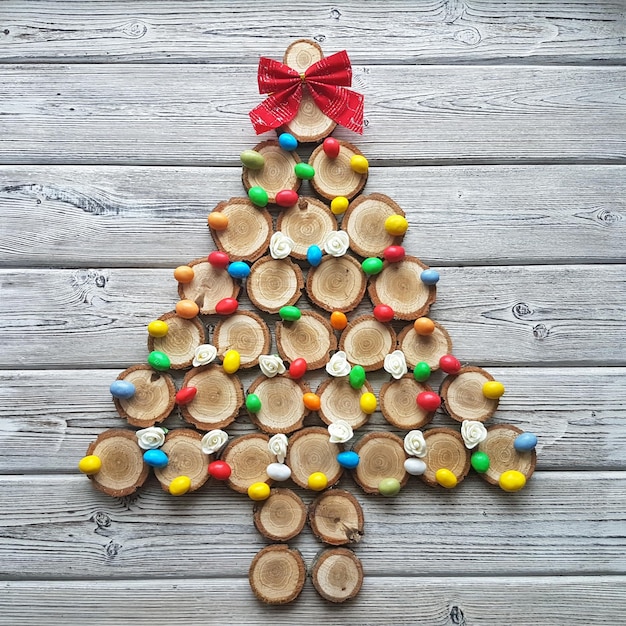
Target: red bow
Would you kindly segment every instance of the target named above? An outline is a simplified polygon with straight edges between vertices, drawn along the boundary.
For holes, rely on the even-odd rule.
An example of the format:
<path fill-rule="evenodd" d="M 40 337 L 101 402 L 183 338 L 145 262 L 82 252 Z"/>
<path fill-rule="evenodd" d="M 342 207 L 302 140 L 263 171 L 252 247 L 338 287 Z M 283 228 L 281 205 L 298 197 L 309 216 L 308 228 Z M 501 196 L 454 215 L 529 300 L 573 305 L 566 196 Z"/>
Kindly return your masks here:
<path fill-rule="evenodd" d="M 303 94 L 303 86 L 305 82 L 314 101 L 323 113 L 335 122 L 360 134 L 363 132 L 363 96 L 344 87 L 351 86 L 352 70 L 346 50 L 322 59 L 311 66 L 302 74 L 277 61 L 261 56 L 258 71 L 259 92 L 270 94 L 263 102 L 249 113 L 255 132 L 259 134 L 286 124 L 294 118 L 297 113 Z"/>

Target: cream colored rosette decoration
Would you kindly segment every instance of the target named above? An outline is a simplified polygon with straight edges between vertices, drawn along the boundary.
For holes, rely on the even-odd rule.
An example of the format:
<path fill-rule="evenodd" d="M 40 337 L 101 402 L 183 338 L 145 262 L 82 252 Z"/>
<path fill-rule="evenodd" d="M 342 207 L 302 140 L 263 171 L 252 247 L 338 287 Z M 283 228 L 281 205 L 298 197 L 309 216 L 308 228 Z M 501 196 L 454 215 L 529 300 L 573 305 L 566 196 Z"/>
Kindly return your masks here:
<path fill-rule="evenodd" d="M 340 257 L 345 255 L 349 248 L 349 237 L 346 231 L 331 231 L 326 237 L 323 243 L 323 248 L 326 253 L 334 257 Z"/>
<path fill-rule="evenodd" d="M 326 365 L 326 372 L 330 375 L 336 377 L 344 377 L 349 375 L 351 370 L 351 366 L 346 357 L 346 353 L 343 351 L 339 351 L 334 354 Z"/>
<path fill-rule="evenodd" d="M 276 434 L 269 439 L 268 446 L 270 452 L 276 456 L 278 463 L 283 464 L 287 453 L 288 439 L 285 434 Z"/>
<path fill-rule="evenodd" d="M 487 436 L 487 431 L 482 422 L 470 420 L 466 420 L 462 422 L 461 430 L 461 434 L 466 447 L 466 448 L 471 449 L 483 442 Z"/>
<path fill-rule="evenodd" d="M 160 448 L 165 443 L 165 436 L 168 431 L 163 428 L 155 426 L 143 429 L 136 432 L 139 447 L 144 450 L 148 450 Z"/>
<path fill-rule="evenodd" d="M 213 345 L 207 344 L 202 344 L 196 347 L 192 364 L 195 367 L 206 365 L 214 361 L 217 356 L 217 349 Z"/>
<path fill-rule="evenodd" d="M 427 445 L 422 431 L 418 430 L 410 430 L 404 438 L 404 451 L 410 456 L 421 458 L 427 455 Z"/>
<path fill-rule="evenodd" d="M 384 361 L 384 369 L 395 379 L 401 379 L 408 371 L 405 355 L 401 350 L 396 350 L 391 353 L 386 355 Z"/>
<path fill-rule="evenodd" d="M 270 249 L 270 255 L 275 259 L 283 259 L 288 257 L 291 253 L 295 245 L 294 241 L 289 237 L 278 231 L 273 234 L 270 240 L 269 251 Z"/>
<path fill-rule="evenodd" d="M 259 366 L 262 372 L 266 377 L 271 378 L 279 374 L 283 374 L 287 371 L 283 361 L 280 356 L 273 354 L 275 355 L 263 355 L 259 357 Z"/>
<path fill-rule="evenodd" d="M 210 431 L 203 436 L 201 443 L 202 450 L 205 454 L 209 455 L 217 453 L 226 443 L 228 440 L 228 435 L 225 431 L 218 429 Z"/>
<path fill-rule="evenodd" d="M 344 420 L 338 420 L 328 425 L 329 439 L 331 443 L 344 443 L 350 440 L 354 436 L 353 430 L 350 424 Z"/>

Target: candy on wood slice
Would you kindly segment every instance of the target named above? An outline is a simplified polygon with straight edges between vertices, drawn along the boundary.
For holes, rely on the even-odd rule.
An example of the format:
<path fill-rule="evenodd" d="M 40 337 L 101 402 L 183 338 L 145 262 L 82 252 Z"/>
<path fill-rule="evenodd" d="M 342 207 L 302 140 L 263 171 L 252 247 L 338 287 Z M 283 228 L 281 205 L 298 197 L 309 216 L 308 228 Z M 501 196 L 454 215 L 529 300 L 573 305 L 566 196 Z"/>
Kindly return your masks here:
<path fill-rule="evenodd" d="M 381 481 L 391 478 L 397 480 L 402 488 L 408 480 L 408 475 L 404 467 L 404 463 L 407 457 L 402 440 L 393 433 L 385 432 L 372 432 L 359 439 L 352 448 L 359 456 L 359 463 L 353 473 L 353 477 L 365 493 L 378 494 Z"/>
<path fill-rule="evenodd" d="M 362 507 L 353 495 L 347 491 L 339 489 L 330 489 L 321 494 L 310 504 L 308 514 L 310 527 L 313 533 L 323 542 L 332 545 L 342 545 L 358 543 L 364 534 L 364 519 Z"/>
<path fill-rule="evenodd" d="M 273 231 L 272 218 L 266 209 L 255 206 L 248 198 L 234 197 L 227 201 L 220 202 L 212 212 L 220 212 L 228 218 L 228 225 L 226 229 L 219 231 L 211 228 L 211 234 L 216 245 L 219 250 L 228 254 L 230 261 L 254 261 L 262 256 L 268 248 Z"/>
<path fill-rule="evenodd" d="M 399 379 L 390 381 L 382 385 L 379 396 L 380 410 L 389 424 L 403 430 L 410 430 L 419 429 L 431 422 L 436 411 L 426 411 L 417 404 L 416 399 L 418 394 L 425 391 L 432 391 L 431 386 L 416 381 L 411 373 Z"/>
<path fill-rule="evenodd" d="M 320 408 L 318 413 L 323 422 L 329 425 L 335 421 L 342 420 L 347 422 L 355 431 L 369 421 L 370 415 L 362 410 L 360 403 L 361 396 L 365 393 L 372 393 L 373 389 L 367 380 L 361 389 L 354 389 L 351 385 L 348 377 L 330 377 L 323 381 L 317 389 L 317 394 L 320 398 Z"/>
<path fill-rule="evenodd" d="M 360 591 L 363 581 L 363 568 L 361 562 L 351 550 L 344 548 L 332 548 L 324 550 L 317 555 L 311 570 L 311 579 L 316 590 L 321 597 L 330 602 L 341 603 L 354 598 Z"/>
<path fill-rule="evenodd" d="M 168 333 L 162 337 L 148 337 L 148 350 L 164 352 L 170 359 L 170 369 L 184 369 L 192 366 L 196 346 L 206 343 L 206 336 L 205 329 L 201 321 L 197 317 L 190 319 L 181 318 L 174 312 L 169 312 L 158 318 L 168 324 Z"/>
<path fill-rule="evenodd" d="M 301 592 L 306 579 L 306 569 L 304 561 L 299 551 L 290 548 L 285 544 L 274 544 L 264 548 L 256 554 L 249 568 L 249 581 L 252 591 L 259 600 L 265 603 L 275 605 L 287 604 L 297 598 Z"/>
<path fill-rule="evenodd" d="M 350 162 L 353 156 L 363 156 L 362 152 L 352 143 L 339 140 L 340 152 L 336 158 L 330 158 L 323 149 L 323 145 L 318 146 L 311 155 L 308 162 L 315 170 L 315 174 L 311 182 L 312 186 L 319 195 L 329 200 L 341 196 L 352 199 L 363 189 L 368 177 L 368 173 L 359 173 L 353 170 Z"/>
<path fill-rule="evenodd" d="M 240 310 L 236 313 L 220 320 L 216 326 L 213 335 L 213 343 L 221 357 L 229 350 L 236 350 L 240 356 L 240 368 L 249 368 L 257 365 L 260 356 L 269 352 L 271 345 L 271 336 L 268 326 L 262 318 L 253 312 Z"/>
<path fill-rule="evenodd" d="M 426 471 L 420 477 L 425 483 L 431 486 L 439 485 L 435 475 L 439 469 L 447 469 L 455 476 L 457 483 L 461 482 L 468 473 L 470 466 L 470 455 L 459 432 L 449 428 L 434 428 L 424 432 L 424 438 L 426 442 L 426 456 L 422 458 L 427 467 Z"/>
<path fill-rule="evenodd" d="M 413 324 L 408 325 L 402 329 L 398 336 L 398 345 L 400 350 L 404 353 L 406 361 L 410 368 L 414 368 L 418 362 L 423 362 L 427 363 L 433 372 L 439 369 L 439 359 L 446 354 L 452 354 L 452 341 L 450 336 L 446 329 L 439 323 L 433 322 L 435 328 L 431 335 L 419 335 L 415 330 Z"/>
<path fill-rule="evenodd" d="M 187 263 L 194 271 L 194 276 L 191 282 L 185 284 L 179 283 L 178 292 L 181 299 L 188 299 L 194 301 L 200 308 L 200 314 L 215 314 L 215 307 L 217 303 L 225 298 L 237 298 L 240 290 L 239 284 L 230 276 L 226 270 L 211 265 L 206 258 L 202 258 Z"/>
<path fill-rule="evenodd" d="M 288 259 L 275 259 L 270 256 L 265 256 L 258 260 L 252 265 L 246 285 L 247 293 L 254 306 L 263 311 L 270 313 L 277 313 L 281 307 L 295 304 L 300 297 L 304 284 L 303 276 L 300 267 Z"/>
<path fill-rule="evenodd" d="M 428 267 L 415 257 L 407 255 L 402 261 L 391 263 L 385 261 L 383 269 L 380 273 L 371 277 L 368 288 L 368 292 L 374 305 L 385 304 L 392 308 L 397 319 L 410 320 L 426 315 L 436 299 L 436 285 L 424 285 L 421 279 L 421 273 Z"/>
<path fill-rule="evenodd" d="M 307 517 L 307 509 L 303 501 L 294 491 L 284 488 L 271 489 L 269 498 L 254 505 L 254 524 L 258 531 L 267 538 L 274 541 L 287 541 L 298 535 L 304 527 Z"/>
<path fill-rule="evenodd" d="M 202 435 L 196 431 L 189 429 L 178 429 L 167 432 L 164 445 L 160 449 L 168 456 L 169 462 L 164 468 L 154 468 L 155 475 L 161 484 L 163 490 L 168 491 L 172 481 L 181 476 L 187 476 L 191 481 L 190 491 L 194 491 L 200 488 L 209 478 L 208 467 L 212 457 L 204 453 L 202 449 Z"/>
<path fill-rule="evenodd" d="M 136 365 L 127 369 L 118 375 L 117 379 L 132 383 L 136 390 L 134 395 L 129 399 L 113 398 L 116 409 L 119 415 L 127 420 L 131 425 L 143 428 L 149 427 L 166 419 L 174 409 L 176 389 L 172 378 L 169 374 L 156 371 L 148 365 Z"/>
<path fill-rule="evenodd" d="M 458 374 L 446 376 L 439 391 L 443 401 L 443 407 L 452 418 L 460 422 L 470 420 L 484 422 L 493 416 L 499 405 L 499 399 L 491 399 L 483 396 L 483 383 L 495 380 L 488 372 L 481 368 L 472 366 L 462 367 Z"/>
<path fill-rule="evenodd" d="M 251 433 L 237 438 L 229 443 L 221 455 L 221 459 L 229 465 L 232 471 L 227 483 L 230 488 L 239 493 L 247 493 L 248 487 L 256 482 L 271 482 L 267 474 L 266 469 L 269 464 L 275 462 L 275 458 L 268 448 L 269 437 L 261 433 Z"/>
<path fill-rule="evenodd" d="M 306 285 L 308 298 L 320 308 L 329 312 L 337 311 L 348 312 L 356 308 L 360 303 L 364 295 L 367 283 L 367 279 L 358 261 L 351 256 L 345 255 L 340 257 L 324 256 L 319 266 L 309 269 Z"/>
<path fill-rule="evenodd" d="M 339 349 L 345 352 L 347 360 L 354 365 L 361 365 L 367 372 L 383 368 L 385 356 L 393 351 L 396 346 L 396 335 L 393 329 L 389 324 L 381 323 L 372 316 L 364 315 L 350 322 L 340 337 Z"/>
<path fill-rule="evenodd" d="M 139 447 L 137 438 L 134 432 L 122 429 L 110 429 L 100 434 L 97 439 L 88 446 L 87 455 L 96 455 L 101 461 L 101 468 L 97 473 L 88 476 L 94 486 L 99 490 L 113 497 L 120 497 L 130 495 L 143 485 L 149 474 L 149 466 L 143 462 L 143 450 Z"/>

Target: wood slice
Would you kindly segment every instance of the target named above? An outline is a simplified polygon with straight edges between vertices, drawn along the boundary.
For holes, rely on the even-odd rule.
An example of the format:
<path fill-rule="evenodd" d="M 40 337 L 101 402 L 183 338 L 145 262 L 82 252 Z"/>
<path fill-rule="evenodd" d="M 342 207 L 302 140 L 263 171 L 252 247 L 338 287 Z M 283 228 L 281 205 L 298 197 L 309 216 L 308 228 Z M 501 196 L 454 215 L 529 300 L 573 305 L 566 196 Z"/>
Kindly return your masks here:
<path fill-rule="evenodd" d="M 303 380 L 294 380 L 285 375 L 278 375 L 269 379 L 263 375 L 254 380 L 247 392 L 257 394 L 261 402 L 261 410 L 257 413 L 249 413 L 251 421 L 261 430 L 269 434 L 284 433 L 290 433 L 301 428 L 308 411 L 304 405 L 302 396 L 311 390 Z"/>
<path fill-rule="evenodd" d="M 252 265 L 250 274 L 247 280 L 246 287 L 249 298 L 258 309 L 271 313 L 277 313 L 281 307 L 295 304 L 300 297 L 304 282 L 302 271 L 299 266 L 288 259 L 274 259 L 270 256 L 265 256 L 257 261 Z"/>
<path fill-rule="evenodd" d="M 365 493 L 379 494 L 379 483 L 383 480 L 389 478 L 396 478 L 403 488 L 408 480 L 408 475 L 404 468 L 404 463 L 407 458 L 402 439 L 392 433 L 384 432 L 373 432 L 364 436 L 355 443 L 353 449 L 360 457 L 359 463 L 353 473 L 353 477 Z"/>
<path fill-rule="evenodd" d="M 318 146 L 311 155 L 308 162 L 315 169 L 315 174 L 311 182 L 312 186 L 319 195 L 329 200 L 341 196 L 351 199 L 361 192 L 368 178 L 368 173 L 360 174 L 354 171 L 350 165 L 351 158 L 356 155 L 365 156 L 354 144 L 339 139 L 340 149 L 339 155 L 335 158 L 328 157 L 323 149 L 323 145 Z"/>
<path fill-rule="evenodd" d="M 183 382 L 183 387 L 194 387 L 198 390 L 192 401 L 180 407 L 182 417 L 188 422 L 205 431 L 222 428 L 233 422 L 237 416 L 244 401 L 243 387 L 239 378 L 233 374 L 226 374 L 220 365 L 212 364 L 191 369 L 186 375 Z"/>
<path fill-rule="evenodd" d="M 206 340 L 206 334 L 204 326 L 198 318 L 189 319 L 181 318 L 174 312 L 169 312 L 157 318 L 168 323 L 168 333 L 163 337 L 148 337 L 148 351 L 163 351 L 170 359 L 170 368 L 176 370 L 190 367 L 194 358 L 195 348 L 199 345 L 204 344 Z"/>
<path fill-rule="evenodd" d="M 308 477 L 315 472 L 321 472 L 325 474 L 328 481 L 328 486 L 334 485 L 341 477 L 343 469 L 337 461 L 337 454 L 344 450 L 342 445 L 329 442 L 329 435 L 327 429 L 320 427 L 309 427 L 298 431 L 290 437 L 287 452 L 286 463 L 292 471 L 291 478 L 299 487 L 308 488 Z"/>
<path fill-rule="evenodd" d="M 293 490 L 282 488 L 271 489 L 269 498 L 255 504 L 253 517 L 255 526 L 260 533 L 267 538 L 274 541 L 287 541 L 298 535 L 304 527 L 307 517 L 307 509 L 301 498 Z"/>
<path fill-rule="evenodd" d="M 135 385 L 136 393 L 129 399 L 113 398 L 116 409 L 119 415 L 127 420 L 130 424 L 141 428 L 145 428 L 161 422 L 167 418 L 174 408 L 176 391 L 173 379 L 170 375 L 163 372 L 158 372 L 148 365 L 135 365 L 125 370 L 118 375 L 117 379 L 126 381 Z"/>
<path fill-rule="evenodd" d="M 308 311 L 303 311 L 300 319 L 292 322 L 277 322 L 275 331 L 277 348 L 281 357 L 290 362 L 298 358 L 304 358 L 307 362 L 307 370 L 314 370 L 324 367 L 330 358 L 330 353 L 337 349 L 337 340 L 330 323 L 319 314 Z"/>
<path fill-rule="evenodd" d="M 137 438 L 134 432 L 122 429 L 110 429 L 100 434 L 97 439 L 88 446 L 87 455 L 94 455 L 100 458 L 102 465 L 98 473 L 88 476 L 95 488 L 111 496 L 118 497 L 130 495 L 143 485 L 149 474 L 149 466 L 143 462 L 143 450 L 139 447 Z"/>
<path fill-rule="evenodd" d="M 418 394 L 425 391 L 432 391 L 431 386 L 416 381 L 410 373 L 400 379 L 387 382 L 381 388 L 379 396 L 380 409 L 385 419 L 393 426 L 407 431 L 421 428 L 432 421 L 436 411 L 426 411 L 418 405 L 416 399 Z"/>
<path fill-rule="evenodd" d="M 359 317 L 351 322 L 342 333 L 339 344 L 339 349 L 345 351 L 347 360 L 354 365 L 361 365 L 367 371 L 377 370 L 383 367 L 385 356 L 393 351 L 396 346 L 396 336 L 392 327 L 377 320 L 372 316 L 367 315 Z"/>
<path fill-rule="evenodd" d="M 168 491 L 171 482 L 181 475 L 189 477 L 191 481 L 190 491 L 194 491 L 200 488 L 209 479 L 208 466 L 213 457 L 203 453 L 201 444 L 202 434 L 190 429 L 177 429 L 167 433 L 164 444 L 160 449 L 168 456 L 169 460 L 167 467 L 153 469 L 164 491 Z"/>
<path fill-rule="evenodd" d="M 241 287 L 228 273 L 225 269 L 220 269 L 211 265 L 205 257 L 187 263 L 194 269 L 194 277 L 190 283 L 183 284 L 179 283 L 178 292 L 181 299 L 189 299 L 197 303 L 200 308 L 200 313 L 208 315 L 215 314 L 215 305 L 224 298 L 237 298 Z"/>
<path fill-rule="evenodd" d="M 324 256 L 319 266 L 309 269 L 307 280 L 307 295 L 313 303 L 322 309 L 331 312 L 336 311 L 349 312 L 356 308 L 360 303 L 364 295 L 367 283 L 366 276 L 362 270 L 359 262 L 351 256 L 345 255 L 340 257 Z"/>
<path fill-rule="evenodd" d="M 489 399 L 484 396 L 482 391 L 483 383 L 495 380 L 488 372 L 478 367 L 462 367 L 458 374 L 447 376 L 442 383 L 440 392 L 443 402 L 443 407 L 452 418 L 458 421 L 471 420 L 485 422 L 495 413 L 499 404 L 499 399 Z"/>
<path fill-rule="evenodd" d="M 434 322 L 435 328 L 431 335 L 419 335 L 415 330 L 413 324 L 404 327 L 398 336 L 398 342 L 399 348 L 404 353 L 407 364 L 414 369 L 418 362 L 426 362 L 433 372 L 439 369 L 439 360 L 443 355 L 452 353 L 452 341 L 450 336 L 446 330 L 441 324 Z"/>
<path fill-rule="evenodd" d="M 315 244 L 321 247 L 326 237 L 329 233 L 338 229 L 336 218 L 328 206 L 319 200 L 308 197 L 300 197 L 297 204 L 284 210 L 278 215 L 276 229 L 291 239 L 294 243 L 291 253 L 292 257 L 305 261 L 308 247 Z"/>
<path fill-rule="evenodd" d="M 429 268 L 415 257 L 406 256 L 403 261 L 391 263 L 385 262 L 383 269 L 380 273 L 371 277 L 368 292 L 374 305 L 385 304 L 393 308 L 396 319 L 411 320 L 426 315 L 436 299 L 436 285 L 428 286 L 423 283 L 420 277 L 422 271 Z"/>
<path fill-rule="evenodd" d="M 335 603 L 341 603 L 353 598 L 359 593 L 363 582 L 363 570 L 361 562 L 350 550 L 343 548 L 326 549 L 317 556 L 312 568 L 311 576 L 314 587 L 320 596 L 328 601 Z"/>
<path fill-rule="evenodd" d="M 439 486 L 436 477 L 436 472 L 443 468 L 450 470 L 456 477 L 459 484 L 464 478 L 470 469 L 470 454 L 466 447 L 460 434 L 456 431 L 449 428 L 434 428 L 424 432 L 424 438 L 426 442 L 426 455 L 422 459 L 428 468 L 420 477 L 425 483 L 431 486 Z"/>
<path fill-rule="evenodd" d="M 504 471 L 513 470 L 521 472 L 528 479 L 533 475 L 536 465 L 536 450 L 525 452 L 517 452 L 514 447 L 514 440 L 524 431 L 512 425 L 503 424 L 487 427 L 487 438 L 479 444 L 477 450 L 488 455 L 490 462 L 488 471 L 479 475 L 490 484 L 498 485 L 500 476 Z"/>
<path fill-rule="evenodd" d="M 314 534 L 325 543 L 332 545 L 342 545 L 358 543 L 364 534 L 364 519 L 362 507 L 353 495 L 347 491 L 339 489 L 331 489 L 324 492 L 313 501 L 309 507 L 309 523 Z"/>
<path fill-rule="evenodd" d="M 355 431 L 369 421 L 370 415 L 362 411 L 360 404 L 360 399 L 363 393 L 374 391 L 367 380 L 364 386 L 358 390 L 351 387 L 348 377 L 331 377 L 322 382 L 317 390 L 321 405 L 318 413 L 321 419 L 328 425 L 339 420 L 345 420 Z"/>
<path fill-rule="evenodd" d="M 368 195 L 362 195 L 351 202 L 343 217 L 342 227 L 349 235 L 351 249 L 363 257 L 381 257 L 386 247 L 393 245 L 400 245 L 404 237 L 390 235 L 385 228 L 385 220 L 392 215 L 399 215 L 405 218 L 405 213 L 397 203 L 384 194 L 374 193 Z"/>
<path fill-rule="evenodd" d="M 296 175 L 294 169 L 300 159 L 297 153 L 284 150 L 280 147 L 278 141 L 272 140 L 267 140 L 256 145 L 253 149 L 264 157 L 265 163 L 261 169 L 255 170 L 243 166 L 242 182 L 247 192 L 251 187 L 260 186 L 267 192 L 270 203 L 274 203 L 278 192 L 282 190 L 289 190 L 298 191 L 302 182 Z"/>
<path fill-rule="evenodd" d="M 241 310 L 234 314 L 220 320 L 215 328 L 213 336 L 213 343 L 217 350 L 218 355 L 222 357 L 228 350 L 233 349 L 240 353 L 240 368 L 249 368 L 257 365 L 260 356 L 269 352 L 271 345 L 271 335 L 268 327 L 262 318 L 253 312 Z"/>
<path fill-rule="evenodd" d="M 297 598 L 301 592 L 306 579 L 306 569 L 304 561 L 299 551 L 292 549 L 283 544 L 275 544 L 266 547 L 259 551 L 254 558 L 249 569 L 249 581 L 252 591 L 259 600 L 265 603 L 275 605 L 287 604 Z"/>
<path fill-rule="evenodd" d="M 227 481 L 227 486 L 239 493 L 247 493 L 248 487 L 257 482 L 271 482 L 266 471 L 267 466 L 275 461 L 274 455 L 270 451 L 268 447 L 269 437 L 261 433 L 251 433 L 237 438 L 230 442 L 221 455 L 222 460 L 226 462 L 231 468 L 231 475 Z"/>
<path fill-rule="evenodd" d="M 228 254 L 231 261 L 254 261 L 262 256 L 268 248 L 273 231 L 272 218 L 267 209 L 256 207 L 248 198 L 236 197 L 226 201 L 220 202 L 213 211 L 222 213 L 228 217 L 228 227 L 223 231 L 209 230 L 218 249 Z"/>

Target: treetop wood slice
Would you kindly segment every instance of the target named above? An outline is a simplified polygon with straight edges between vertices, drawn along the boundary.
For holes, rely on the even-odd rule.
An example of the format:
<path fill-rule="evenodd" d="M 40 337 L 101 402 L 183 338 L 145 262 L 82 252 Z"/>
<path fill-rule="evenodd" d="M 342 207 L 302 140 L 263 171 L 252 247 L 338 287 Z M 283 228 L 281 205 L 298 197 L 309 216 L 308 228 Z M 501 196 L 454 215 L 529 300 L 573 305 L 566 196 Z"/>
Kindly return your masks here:
<path fill-rule="evenodd" d="M 361 562 L 352 551 L 344 548 L 331 548 L 323 551 L 317 556 L 312 568 L 311 577 L 314 586 L 319 595 L 328 601 L 335 603 L 342 603 L 355 597 L 361 589 L 363 581 L 363 570 Z"/>
<path fill-rule="evenodd" d="M 447 376 L 442 383 L 440 391 L 443 402 L 443 407 L 450 416 L 457 421 L 470 420 L 484 422 L 493 416 L 499 405 L 499 399 L 490 399 L 484 396 L 482 391 L 484 383 L 495 380 L 486 370 L 473 366 L 462 367 L 458 374 Z"/>
<path fill-rule="evenodd" d="M 290 548 L 284 544 L 275 544 L 266 547 L 259 551 L 253 559 L 249 569 L 249 583 L 254 594 L 262 602 L 275 605 L 286 604 L 294 600 L 301 592 L 306 579 L 306 569 L 304 561 L 299 551 Z"/>
<path fill-rule="evenodd" d="M 380 322 L 370 315 L 364 315 L 350 322 L 340 337 L 339 349 L 345 352 L 347 360 L 353 365 L 360 365 L 367 371 L 382 369 L 385 356 L 393 351 L 396 345 L 396 334 L 390 325 Z"/>
<path fill-rule="evenodd" d="M 357 155 L 364 156 L 362 152 L 353 144 L 339 139 L 340 149 L 339 155 L 335 158 L 329 158 L 323 149 L 323 145 L 318 146 L 311 155 L 308 162 L 315 169 L 315 174 L 311 182 L 312 186 L 319 195 L 329 200 L 339 196 L 345 197 L 350 200 L 360 193 L 366 183 L 368 176 L 367 172 L 362 174 L 353 170 L 350 163 L 352 157 Z"/>
<path fill-rule="evenodd" d="M 395 478 L 403 488 L 408 480 L 408 475 L 404 468 L 404 463 L 407 457 L 402 439 L 390 432 L 372 432 L 359 439 L 353 447 L 353 451 L 357 453 L 360 458 L 359 463 L 353 473 L 353 477 L 365 493 L 378 494 L 380 481 L 390 478 Z"/>
<path fill-rule="evenodd" d="M 247 293 L 251 301 L 258 309 L 270 313 L 277 313 L 281 307 L 295 304 L 300 297 L 304 282 L 301 268 L 289 259 L 275 259 L 270 256 L 265 256 L 258 260 L 252 265 L 249 277 L 247 278 L 246 287 Z"/>
<path fill-rule="evenodd" d="M 364 534 L 364 519 L 362 507 L 355 497 L 350 492 L 340 489 L 329 489 L 318 496 L 309 507 L 308 517 L 312 532 L 325 543 L 332 545 L 342 545 L 358 543 Z"/>
<path fill-rule="evenodd" d="M 224 298 L 237 298 L 241 287 L 228 273 L 225 269 L 217 268 L 210 264 L 206 258 L 200 258 L 187 263 L 194 271 L 194 277 L 190 283 L 179 283 L 178 291 L 180 298 L 192 300 L 197 303 L 200 308 L 200 313 L 208 315 L 215 314 L 215 305 Z"/>
<path fill-rule="evenodd" d="M 329 425 L 337 420 L 345 420 L 355 431 L 369 421 L 370 415 L 361 410 L 360 399 L 365 392 L 374 392 L 368 380 L 361 389 L 354 389 L 350 384 L 348 377 L 330 377 L 323 381 L 317 389 L 317 394 L 320 398 L 320 408 L 318 413 L 323 422 Z"/>
<path fill-rule="evenodd" d="M 407 364 L 414 369 L 418 362 L 426 362 L 433 372 L 439 369 L 439 359 L 446 354 L 451 354 L 453 346 L 451 338 L 446 329 L 439 323 L 433 321 L 435 328 L 431 335 L 419 335 L 415 330 L 413 324 L 408 325 L 402 329 L 398 336 L 398 345 L 400 350 L 404 353 Z"/>
<path fill-rule="evenodd" d="M 263 319 L 254 312 L 239 309 L 236 313 L 220 320 L 216 326 L 213 335 L 213 344 L 217 350 L 218 355 L 222 357 L 228 350 L 235 349 L 240 355 L 240 368 L 250 368 L 256 366 L 260 356 L 269 352 L 271 345 L 271 336 L 269 328 Z"/>
<path fill-rule="evenodd" d="M 418 394 L 425 391 L 433 391 L 428 384 L 417 382 L 410 373 L 400 379 L 388 381 L 382 385 L 379 396 L 380 409 L 384 417 L 391 425 L 404 430 L 410 430 L 419 429 L 431 422 L 436 411 L 426 411 L 418 405 L 416 399 Z"/>
<path fill-rule="evenodd" d="M 227 481 L 227 486 L 239 493 L 247 493 L 248 487 L 257 482 L 271 482 L 267 474 L 266 469 L 269 464 L 275 462 L 275 458 L 268 448 L 269 437 L 262 433 L 252 433 L 238 437 L 230 442 L 220 456 L 232 469 L 231 475 Z"/>
<path fill-rule="evenodd" d="M 191 481 L 190 491 L 194 491 L 200 488 L 209 479 L 208 466 L 213 458 L 202 451 L 202 435 L 196 431 L 189 429 L 176 429 L 167 433 L 164 444 L 160 449 L 169 457 L 169 463 L 163 468 L 154 468 L 155 474 L 164 490 L 168 492 L 171 481 L 180 476 L 188 476 Z"/>
<path fill-rule="evenodd" d="M 307 509 L 301 498 L 293 490 L 282 488 L 271 489 L 269 498 L 261 502 L 255 503 L 253 517 L 255 526 L 260 533 L 267 538 L 274 541 L 287 541 L 298 535 L 304 527 L 307 517 Z"/>
<path fill-rule="evenodd" d="M 167 322 L 168 332 L 164 337 L 156 337 L 148 336 L 148 351 L 163 351 L 170 359 L 170 369 L 185 369 L 192 365 L 196 347 L 205 343 L 206 339 L 205 327 L 198 318 L 187 319 L 179 317 L 175 312 L 168 312 L 157 319 Z"/>
<path fill-rule="evenodd" d="M 448 469 L 454 474 L 459 484 L 463 480 L 469 471 L 470 465 L 470 455 L 459 432 L 449 428 L 434 428 L 424 432 L 424 438 L 426 442 L 426 456 L 422 458 L 427 467 L 426 472 L 419 477 L 429 486 L 437 486 L 436 473 L 439 469 Z"/>

